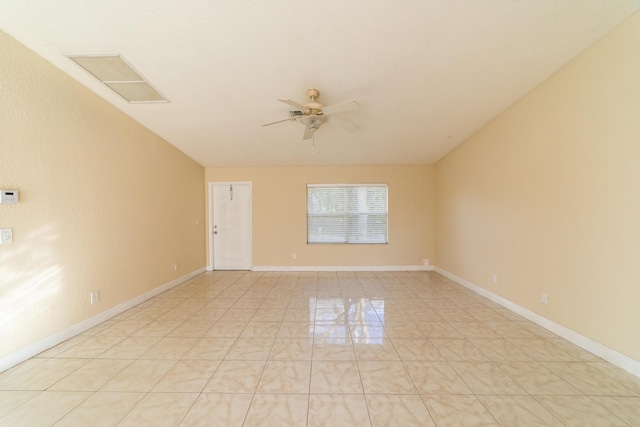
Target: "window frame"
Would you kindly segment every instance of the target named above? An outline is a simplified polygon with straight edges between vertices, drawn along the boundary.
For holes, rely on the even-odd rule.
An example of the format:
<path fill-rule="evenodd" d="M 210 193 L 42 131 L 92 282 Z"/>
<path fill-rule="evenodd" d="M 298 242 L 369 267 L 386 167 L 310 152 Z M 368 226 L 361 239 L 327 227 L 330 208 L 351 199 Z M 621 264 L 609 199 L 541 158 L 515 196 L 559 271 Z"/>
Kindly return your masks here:
<path fill-rule="evenodd" d="M 306 187 L 307 192 L 306 197 L 306 213 L 307 245 L 324 245 L 328 244 L 343 245 L 364 245 L 368 244 L 377 245 L 389 244 L 389 187 L 387 183 L 344 183 L 340 184 L 307 184 Z M 341 187 L 355 188 L 372 187 L 383 187 L 385 190 L 385 201 L 386 203 L 384 212 L 370 212 L 372 213 L 353 212 L 349 210 L 350 202 L 346 203 L 347 210 L 343 213 L 312 213 L 309 209 L 310 188 L 339 188 Z M 364 241 L 350 240 L 349 226 L 353 219 L 361 215 L 372 216 L 380 216 L 384 215 L 384 241 Z M 323 217 L 329 217 L 334 216 L 344 218 L 344 238 L 339 240 L 331 241 L 310 241 L 310 225 L 309 221 L 311 217 Z"/>

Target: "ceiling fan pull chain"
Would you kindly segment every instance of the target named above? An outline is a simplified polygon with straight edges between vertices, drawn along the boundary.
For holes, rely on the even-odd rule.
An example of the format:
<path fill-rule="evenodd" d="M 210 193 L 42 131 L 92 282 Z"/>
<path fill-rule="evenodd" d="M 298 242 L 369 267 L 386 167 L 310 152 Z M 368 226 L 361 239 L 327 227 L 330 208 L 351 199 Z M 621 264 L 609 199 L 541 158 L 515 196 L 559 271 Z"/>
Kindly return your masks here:
<path fill-rule="evenodd" d="M 314 156 L 316 154 L 315 147 L 315 131 L 312 136 L 312 152 Z"/>

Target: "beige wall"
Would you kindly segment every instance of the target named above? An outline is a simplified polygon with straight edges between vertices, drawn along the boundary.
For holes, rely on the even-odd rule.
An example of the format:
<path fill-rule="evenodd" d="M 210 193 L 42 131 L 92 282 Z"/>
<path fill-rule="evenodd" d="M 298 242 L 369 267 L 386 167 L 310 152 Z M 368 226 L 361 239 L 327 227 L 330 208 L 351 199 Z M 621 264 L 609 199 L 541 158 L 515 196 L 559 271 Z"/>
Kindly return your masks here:
<path fill-rule="evenodd" d="M 211 168 L 206 170 L 205 176 L 206 182 L 251 181 L 253 190 L 253 266 L 377 266 L 422 265 L 422 259 L 433 259 L 434 249 L 433 166 L 418 166 L 303 167 L 227 168 Z M 307 183 L 387 183 L 389 208 L 388 227 L 388 245 L 307 245 L 306 240 L 306 187 Z M 292 253 L 297 253 L 297 260 L 292 260 Z"/>
<path fill-rule="evenodd" d="M 493 121 L 453 152 L 436 164 L 436 257 L 438 266 L 624 354 L 640 361 L 640 86 L 640 14 L 637 14 Z M 541 292 L 549 293 L 548 306 L 540 303 Z M 492 273 L 498 276 L 497 284 L 492 283 Z"/>
<path fill-rule="evenodd" d="M 13 227 L 14 243 L 0 246 L 0 357 L 29 345 L 205 265 L 205 241 L 204 220 L 196 227 L 195 220 L 204 217 L 204 169 L 161 139 L 126 116 L 0 31 L 0 188 L 20 189 L 19 205 L 0 205 L 0 227 Z M 100 290 L 101 301 L 94 306 L 89 303 L 91 290 Z M 174 263 L 179 263 L 179 272 L 172 271 Z"/>

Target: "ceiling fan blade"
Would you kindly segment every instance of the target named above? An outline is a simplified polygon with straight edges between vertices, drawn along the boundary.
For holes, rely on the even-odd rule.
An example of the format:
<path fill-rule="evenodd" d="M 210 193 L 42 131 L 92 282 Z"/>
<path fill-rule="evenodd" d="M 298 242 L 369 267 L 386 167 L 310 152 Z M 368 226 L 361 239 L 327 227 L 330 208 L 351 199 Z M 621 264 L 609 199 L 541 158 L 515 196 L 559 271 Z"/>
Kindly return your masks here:
<path fill-rule="evenodd" d="M 349 101 L 341 103 L 330 105 L 321 109 L 324 114 L 331 114 L 348 111 L 359 109 L 360 107 L 359 103 L 355 101 Z"/>
<path fill-rule="evenodd" d="M 351 123 L 345 120 L 338 117 L 331 116 L 328 119 L 329 122 L 341 128 L 350 132 L 355 132 L 358 128 Z"/>
<path fill-rule="evenodd" d="M 309 126 L 305 126 L 305 131 L 303 136 L 303 140 L 307 140 L 312 138 L 315 131 L 315 129 Z"/>
<path fill-rule="evenodd" d="M 296 120 L 297 117 L 291 117 L 289 118 L 288 118 L 272 122 L 267 123 L 262 125 L 263 127 L 265 126 L 269 126 L 275 124 L 284 122 L 289 121 Z"/>
<path fill-rule="evenodd" d="M 307 112 L 305 111 L 309 111 L 309 108 L 305 107 L 305 106 L 288 99 L 278 99 L 278 101 L 282 102 L 301 110 Z"/>

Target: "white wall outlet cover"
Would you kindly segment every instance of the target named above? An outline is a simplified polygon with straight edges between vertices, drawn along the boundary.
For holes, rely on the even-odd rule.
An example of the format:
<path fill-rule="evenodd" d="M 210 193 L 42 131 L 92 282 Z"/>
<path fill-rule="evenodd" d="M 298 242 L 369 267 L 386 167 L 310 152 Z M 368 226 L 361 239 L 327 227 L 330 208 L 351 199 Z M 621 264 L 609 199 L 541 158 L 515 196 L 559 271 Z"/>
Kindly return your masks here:
<path fill-rule="evenodd" d="M 13 242 L 12 228 L 2 228 L 4 229 L 0 229 L 0 244 L 11 243 Z"/>
<path fill-rule="evenodd" d="M 429 259 L 423 259 L 422 262 L 423 260 L 423 265 L 428 266 L 429 264 Z"/>
<path fill-rule="evenodd" d="M 494 284 L 497 283 L 498 279 L 497 280 L 497 276 L 498 275 L 494 274 L 493 273 L 492 280 Z"/>

